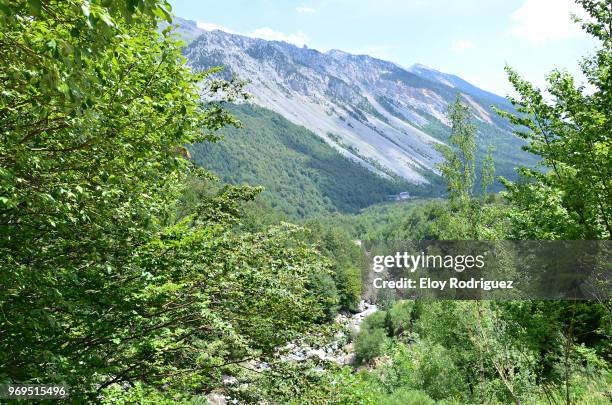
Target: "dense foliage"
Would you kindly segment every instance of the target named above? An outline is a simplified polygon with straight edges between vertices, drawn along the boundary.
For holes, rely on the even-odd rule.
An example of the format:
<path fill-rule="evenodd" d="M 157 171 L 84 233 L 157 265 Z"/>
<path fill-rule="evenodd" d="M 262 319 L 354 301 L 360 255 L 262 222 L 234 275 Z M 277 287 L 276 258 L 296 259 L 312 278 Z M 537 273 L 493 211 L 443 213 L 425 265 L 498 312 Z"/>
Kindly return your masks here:
<path fill-rule="evenodd" d="M 360 248 L 350 237 L 346 231 L 339 228 L 325 226 L 319 219 L 308 219 L 301 224 L 303 230 L 299 236 L 300 240 L 316 248 L 317 252 L 324 257 L 329 266 L 330 271 L 313 274 L 310 281 L 311 288 L 317 290 L 321 296 L 327 297 L 328 303 L 325 312 L 327 320 L 332 319 L 339 310 L 348 311 L 354 311 L 361 297 L 362 273 L 367 271 L 367 264 Z M 287 221 L 287 216 L 271 208 L 265 199 L 258 198 L 253 200 L 237 202 L 237 211 L 241 217 L 233 225 L 234 232 L 258 232 Z M 191 177 L 188 181 L 186 189 L 182 196 L 178 205 L 179 214 L 183 215 L 192 211 L 201 201 L 212 198 L 227 189 L 233 188 L 220 182 Z"/>
<path fill-rule="evenodd" d="M 454 404 L 477 403 L 567 403 L 608 404 L 610 370 L 605 360 L 605 347 L 610 345 L 606 335 L 599 335 L 593 340 L 591 328 L 609 321 L 609 315 L 603 307 L 586 303 L 561 306 L 554 302 L 516 302 L 502 303 L 491 301 L 474 302 L 448 301 L 444 302 L 402 301 L 365 319 L 365 327 L 356 338 L 357 357 L 369 361 L 375 361 L 373 369 L 359 381 L 361 391 L 376 390 L 381 400 L 372 402 L 363 397 L 363 402 L 388 404 L 403 403 L 441 403 Z M 585 335 L 576 331 L 570 344 L 564 327 L 565 317 L 572 317 L 572 311 L 589 314 L 589 318 L 577 319 L 575 324 Z"/>
<path fill-rule="evenodd" d="M 526 150 L 542 158 L 542 165 L 546 167 L 546 171 L 522 168 L 520 172 L 524 177 L 524 181 L 517 183 L 506 182 L 508 197 L 515 207 L 511 216 L 515 225 L 514 237 L 528 239 L 610 239 L 612 235 L 612 193 L 609 182 L 612 177 L 611 149 L 612 137 L 612 29 L 610 25 L 612 18 L 612 6 L 607 1 L 579 0 L 589 16 L 588 20 L 582 22 L 582 27 L 600 43 L 600 47 L 593 56 L 584 59 L 580 67 L 592 90 L 579 83 L 567 72 L 555 70 L 548 76 L 547 98 L 542 91 L 520 77 L 516 71 L 508 67 L 509 78 L 519 96 L 511 99 L 521 116 L 499 111 L 520 129 L 515 133 L 529 141 Z"/>
<path fill-rule="evenodd" d="M 178 44 L 167 33 L 156 31 L 159 19 L 169 17 L 169 5 L 164 1 L 13 1 L 1 3 L 0 72 L 3 87 L 0 96 L 0 287 L 0 381 L 66 383 L 75 402 L 113 394 L 105 389 L 143 383 L 146 391 L 163 385 L 169 393 L 207 391 L 217 386 L 229 366 L 252 359 L 278 356 L 277 348 L 301 335 L 322 319 L 327 307 L 336 305 L 335 297 L 322 296 L 312 279 L 332 274 L 331 265 L 301 235 L 303 230 L 287 224 L 237 231 L 241 202 L 253 199 L 260 190 L 247 187 L 228 187 L 190 204 L 178 198 L 185 193 L 187 177 L 208 176 L 187 164 L 185 144 L 215 139 L 213 132 L 223 125 L 235 122 L 217 103 L 202 104 L 199 83 L 207 73 L 195 74 L 185 67 Z M 222 90 L 226 98 L 241 90 L 215 81 L 205 91 Z"/>
<path fill-rule="evenodd" d="M 380 389 L 383 403 L 566 403 L 604 404 L 610 401 L 610 378 L 612 321 L 609 301 L 533 301 L 399 302 L 367 318 L 355 341 L 358 358 L 374 363 L 373 370 L 359 384 Z M 474 128 L 469 122 L 466 108 L 457 103 L 449 113 L 454 128 L 441 170 L 449 186 L 449 201 L 412 206 L 399 224 L 389 224 L 377 233 L 389 238 L 476 239 L 532 238 L 545 239 L 609 239 L 610 133 L 610 54 L 612 11 L 608 2 L 580 1 L 593 20 L 582 25 L 603 43 L 593 58 L 584 61 L 584 73 L 596 90 L 588 93 L 582 88 L 576 88 L 570 75 L 554 71 L 549 78 L 552 101 L 548 101 L 537 89 L 509 69 L 509 77 L 521 98 L 513 101 L 522 115 L 516 116 L 501 112 L 522 128 L 520 134 L 530 142 L 526 149 L 541 157 L 544 170 L 521 169 L 524 178 L 518 183 L 505 182 L 508 189 L 504 200 L 474 197 Z"/>

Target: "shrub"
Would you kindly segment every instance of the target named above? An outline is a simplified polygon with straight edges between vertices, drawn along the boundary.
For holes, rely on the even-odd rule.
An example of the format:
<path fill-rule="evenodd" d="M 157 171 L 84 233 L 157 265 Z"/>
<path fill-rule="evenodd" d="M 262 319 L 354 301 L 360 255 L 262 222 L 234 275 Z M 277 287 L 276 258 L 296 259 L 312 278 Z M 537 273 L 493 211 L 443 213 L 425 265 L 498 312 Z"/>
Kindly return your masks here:
<path fill-rule="evenodd" d="M 354 342 L 354 346 L 356 358 L 359 363 L 366 362 L 382 355 L 385 344 L 389 341 L 387 334 L 387 330 L 385 326 L 386 312 L 380 311 L 370 315 L 363 321 L 360 332 L 357 335 Z"/>
<path fill-rule="evenodd" d="M 385 321 L 385 325 L 390 336 L 398 336 L 405 332 L 410 330 L 410 326 L 413 319 L 413 310 L 415 305 L 413 301 L 400 301 L 387 311 Z"/>

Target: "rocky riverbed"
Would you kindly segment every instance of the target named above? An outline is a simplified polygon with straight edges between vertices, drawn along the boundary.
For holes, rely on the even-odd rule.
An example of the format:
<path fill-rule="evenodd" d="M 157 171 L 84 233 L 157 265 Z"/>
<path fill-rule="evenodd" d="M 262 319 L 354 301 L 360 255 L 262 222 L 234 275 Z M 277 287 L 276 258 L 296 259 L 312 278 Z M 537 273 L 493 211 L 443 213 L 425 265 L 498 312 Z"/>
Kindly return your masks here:
<path fill-rule="evenodd" d="M 322 360 L 334 362 L 341 365 L 347 365 L 352 363 L 354 359 L 354 355 L 353 344 L 350 340 L 351 335 L 359 332 L 361 324 L 366 317 L 377 311 L 377 305 L 361 301 L 358 307 L 359 312 L 354 314 L 337 314 L 335 322 L 342 326 L 341 330 L 335 335 L 333 340 L 328 345 L 318 348 L 306 347 L 293 344 L 289 344 L 286 348 L 289 349 L 289 354 L 285 355 L 287 359 L 295 361 L 301 361 L 315 356 Z"/>
<path fill-rule="evenodd" d="M 341 327 L 329 344 L 322 347 L 316 348 L 291 343 L 286 346 L 284 358 L 289 361 L 302 361 L 311 358 L 317 357 L 322 360 L 327 361 L 334 362 L 340 365 L 349 365 L 353 363 L 355 355 L 351 336 L 359 332 L 361 324 L 366 317 L 378 310 L 377 306 L 362 300 L 358 306 L 358 312 L 353 314 L 341 313 L 336 316 L 335 321 Z M 223 405 L 233 402 L 223 394 L 212 393 L 207 396 L 209 404 L 219 405 Z M 248 367 L 255 370 L 262 370 L 270 367 L 265 362 L 251 361 Z M 234 384 L 238 381 L 233 377 L 227 376 L 224 380 L 224 384 Z"/>

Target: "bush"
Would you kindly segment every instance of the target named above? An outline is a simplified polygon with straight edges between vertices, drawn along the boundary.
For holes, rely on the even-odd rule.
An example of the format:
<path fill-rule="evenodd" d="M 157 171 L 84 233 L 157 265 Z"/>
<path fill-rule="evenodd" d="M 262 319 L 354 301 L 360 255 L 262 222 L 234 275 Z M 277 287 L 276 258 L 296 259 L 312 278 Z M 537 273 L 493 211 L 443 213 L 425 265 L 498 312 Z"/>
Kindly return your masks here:
<path fill-rule="evenodd" d="M 415 304 L 413 301 L 400 301 L 387 311 L 385 323 L 389 336 L 398 336 L 410 330 L 413 318 L 413 311 Z"/>
<path fill-rule="evenodd" d="M 380 311 L 369 316 L 363 321 L 360 332 L 357 335 L 354 342 L 354 347 L 356 359 L 359 363 L 366 362 L 382 355 L 384 351 L 384 346 L 388 343 L 389 339 L 387 335 L 387 330 L 385 324 L 386 312 Z"/>
<path fill-rule="evenodd" d="M 383 354 L 383 348 L 388 339 L 385 330 L 381 329 L 377 329 L 370 331 L 362 331 L 357 337 L 354 344 L 356 358 L 359 363 L 367 362 Z"/>
<path fill-rule="evenodd" d="M 333 320 L 337 313 L 339 308 L 337 304 L 339 300 L 337 288 L 331 276 L 327 274 L 313 274 L 309 284 L 309 289 L 314 292 L 318 296 L 323 297 L 326 303 L 324 311 L 325 319 L 328 321 Z"/>
<path fill-rule="evenodd" d="M 385 323 L 386 315 L 386 311 L 379 311 L 371 314 L 365 318 L 361 325 L 361 331 L 372 331 L 376 329 L 386 329 Z"/>
<path fill-rule="evenodd" d="M 461 378 L 460 370 L 456 367 L 448 350 L 441 346 L 429 343 L 424 343 L 414 346 L 416 356 L 418 360 L 417 376 L 420 387 L 433 398 L 439 400 L 439 399 L 452 398 L 461 393 L 465 388 Z"/>
<path fill-rule="evenodd" d="M 465 396 L 465 387 L 459 370 L 453 361 L 448 350 L 439 345 L 429 341 L 419 341 L 410 345 L 398 344 L 395 348 L 392 362 L 384 367 L 380 378 L 389 393 L 401 388 L 422 391 L 434 400 L 453 399 Z"/>

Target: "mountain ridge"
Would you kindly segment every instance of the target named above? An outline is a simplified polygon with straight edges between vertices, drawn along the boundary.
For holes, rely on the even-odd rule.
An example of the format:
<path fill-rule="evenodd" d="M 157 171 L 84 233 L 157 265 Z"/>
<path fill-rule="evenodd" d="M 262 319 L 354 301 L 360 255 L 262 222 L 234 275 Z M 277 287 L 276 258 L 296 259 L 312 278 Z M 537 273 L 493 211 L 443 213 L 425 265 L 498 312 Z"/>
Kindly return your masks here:
<path fill-rule="evenodd" d="M 502 109 L 512 109 L 510 103 L 502 97 L 481 89 L 459 77 L 417 64 L 408 68 L 366 55 L 355 55 L 335 49 L 324 52 L 279 41 L 269 41 L 218 30 L 210 31 L 200 30 L 201 34 L 193 39 L 183 51 L 193 69 L 202 70 L 221 65 L 227 69 L 220 75 L 226 78 L 234 76 L 248 81 L 247 90 L 253 95 L 252 103 L 280 114 L 295 124 L 303 126 L 319 136 L 343 155 L 368 167 L 382 176 L 388 173 L 399 176 L 414 184 L 429 184 L 432 175 L 437 176 L 436 166 L 442 160 L 435 147 L 436 143 L 444 143 L 451 132 L 446 114 L 448 105 L 454 101 L 458 93 L 470 107 L 478 129 L 477 140 L 480 155 L 491 144 L 497 146 L 496 160 L 501 163 L 501 174 L 512 179 L 514 166 L 527 160 L 527 155 L 521 151 L 522 141 L 511 134 L 511 126 L 492 111 L 492 104 Z M 194 24 L 189 25 L 192 37 Z"/>

